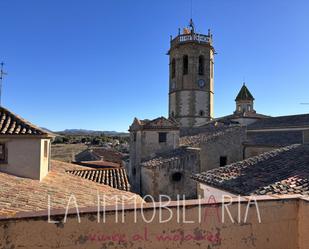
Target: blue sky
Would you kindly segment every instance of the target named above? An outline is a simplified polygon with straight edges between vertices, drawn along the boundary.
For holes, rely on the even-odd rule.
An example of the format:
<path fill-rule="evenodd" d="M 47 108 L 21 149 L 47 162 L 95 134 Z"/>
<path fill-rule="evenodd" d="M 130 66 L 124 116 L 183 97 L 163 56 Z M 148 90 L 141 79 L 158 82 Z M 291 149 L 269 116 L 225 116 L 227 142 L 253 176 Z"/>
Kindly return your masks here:
<path fill-rule="evenodd" d="M 170 35 L 176 36 L 179 27 L 187 26 L 190 16 L 190 0 L 84 0 L 0 0 L 0 59 L 6 63 L 7 76 L 4 81 L 3 92 L 3 105 L 18 114 L 38 125 L 54 130 L 61 130 L 67 128 L 77 128 L 126 131 L 135 116 L 141 118 L 153 118 L 167 115 L 168 105 L 168 52 Z M 309 2 L 305 0 L 193 0 L 193 18 L 198 32 L 205 33 L 210 27 L 214 35 L 214 45 L 218 53 L 215 59 L 215 117 L 232 113 L 235 108 L 234 99 L 244 80 L 256 99 L 255 108 L 259 113 L 274 115 L 309 113 L 309 105 L 301 105 L 302 102 L 309 103 Z"/>

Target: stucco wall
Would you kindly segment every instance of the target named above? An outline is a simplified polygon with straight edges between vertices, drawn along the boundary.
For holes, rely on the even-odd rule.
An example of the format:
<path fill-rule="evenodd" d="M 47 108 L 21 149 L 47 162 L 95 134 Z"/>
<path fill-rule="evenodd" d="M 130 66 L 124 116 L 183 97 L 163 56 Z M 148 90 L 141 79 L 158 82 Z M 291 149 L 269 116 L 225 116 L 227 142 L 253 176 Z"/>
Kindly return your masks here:
<path fill-rule="evenodd" d="M 208 185 L 200 183 L 197 182 L 197 189 L 198 197 L 203 199 L 207 199 L 211 197 L 211 196 L 215 198 L 215 200 L 219 201 L 223 200 L 224 196 L 228 196 L 235 197 L 237 196 L 233 194 L 226 191 L 221 190 L 217 188 L 212 187 Z"/>
<path fill-rule="evenodd" d="M 49 170 L 50 152 L 50 140 L 48 139 L 41 139 L 41 149 L 40 157 L 41 161 L 40 168 L 40 179 L 42 179 L 47 175 Z M 47 146 L 46 150 L 47 154 L 45 156 L 45 146 Z"/>
<path fill-rule="evenodd" d="M 214 249 L 218 248 L 231 249 L 303 249 L 308 248 L 308 218 L 300 222 L 300 218 L 306 215 L 309 211 L 309 206 L 299 199 L 277 199 L 271 198 L 267 200 L 263 197 L 257 204 L 260 213 L 261 223 L 259 223 L 256 205 L 251 205 L 248 209 L 248 219 L 244 221 L 248 201 L 246 200 L 239 205 L 235 200 L 228 208 L 235 223 L 231 221 L 225 208 L 225 217 L 222 223 L 222 206 L 219 202 L 216 206 L 202 203 L 200 210 L 198 201 L 186 202 L 184 210 L 180 207 L 180 213 L 176 206 L 169 205 L 170 210 L 161 209 L 161 219 L 169 219 L 171 212 L 173 215 L 168 222 L 160 223 L 160 213 L 158 207 L 154 209 L 152 205 L 146 203 L 147 208 L 135 212 L 131 209 L 126 210 L 123 224 L 120 216 L 117 224 L 115 220 L 115 211 L 109 208 L 106 217 L 104 224 L 102 215 L 99 224 L 96 209 L 88 210 L 82 210 L 79 223 L 76 215 L 72 214 L 68 216 L 66 223 L 63 222 L 64 213 L 50 216 L 52 221 L 61 221 L 55 225 L 47 222 L 48 217 L 43 214 L 38 214 L 32 218 L 23 218 L 0 220 L 0 248 L 61 248 L 65 249 L 104 248 L 130 248 L 134 249 L 161 248 L 183 248 L 188 249 L 201 248 Z M 238 222 L 238 213 L 240 209 L 240 222 Z M 151 222 L 145 223 L 145 219 L 149 221 L 153 218 Z"/>
<path fill-rule="evenodd" d="M 18 176 L 24 177 L 41 180 L 47 173 L 48 167 L 48 160 L 42 159 L 43 151 L 43 141 L 39 138 L 9 138 L 5 139 L 0 140 L 6 144 L 8 156 L 8 164 L 0 164 L 0 171 L 4 172 Z"/>
<path fill-rule="evenodd" d="M 309 231 L 309 198 L 306 198 L 306 201 L 301 201 L 299 204 L 298 222 L 299 240 L 299 248 L 302 249 L 307 249 L 309 246 L 309 235 L 308 237 Z"/>

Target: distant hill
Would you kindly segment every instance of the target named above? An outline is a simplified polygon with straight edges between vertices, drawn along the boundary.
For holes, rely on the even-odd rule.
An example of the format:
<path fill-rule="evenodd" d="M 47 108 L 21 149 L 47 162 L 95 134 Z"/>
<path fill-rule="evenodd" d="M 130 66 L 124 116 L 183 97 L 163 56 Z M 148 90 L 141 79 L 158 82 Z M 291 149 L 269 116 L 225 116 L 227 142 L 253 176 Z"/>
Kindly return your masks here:
<path fill-rule="evenodd" d="M 93 130 L 79 129 L 66 129 L 62 131 L 58 131 L 54 133 L 65 135 L 88 135 L 95 136 L 100 135 L 103 133 L 108 136 L 127 136 L 130 134 L 128 133 L 113 131 L 97 131 Z"/>

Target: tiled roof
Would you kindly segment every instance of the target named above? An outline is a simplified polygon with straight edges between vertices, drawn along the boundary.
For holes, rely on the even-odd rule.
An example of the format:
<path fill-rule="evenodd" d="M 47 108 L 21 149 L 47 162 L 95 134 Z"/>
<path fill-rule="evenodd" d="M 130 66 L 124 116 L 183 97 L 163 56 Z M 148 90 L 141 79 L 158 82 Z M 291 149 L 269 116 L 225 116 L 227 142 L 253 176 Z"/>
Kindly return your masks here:
<path fill-rule="evenodd" d="M 123 200 L 126 203 L 133 203 L 134 200 L 128 198 L 136 197 L 137 202 L 142 202 L 142 200 L 139 196 L 129 192 L 116 189 L 106 185 L 101 184 L 67 173 L 68 170 L 77 170 L 86 169 L 84 167 L 57 161 L 52 161 L 52 169 L 45 178 L 41 181 L 18 177 L 8 174 L 0 172 L 0 215 L 11 217 L 18 212 L 46 210 L 48 206 L 48 195 L 50 195 L 51 209 L 65 209 L 68 203 L 69 197 L 73 194 L 79 207 L 89 207 L 97 206 L 97 195 L 99 194 L 102 202 L 101 205 L 114 205 L 116 202 L 115 196 L 118 198 L 118 203 Z M 106 196 L 105 203 L 103 201 L 103 196 Z"/>
<path fill-rule="evenodd" d="M 148 168 L 154 167 L 162 165 L 166 163 L 172 162 L 191 155 L 195 155 L 197 153 L 196 152 L 193 148 L 191 149 L 184 147 L 179 147 L 179 148 L 161 153 L 157 153 L 155 157 L 149 160 L 147 160 L 141 163 L 142 166 Z"/>
<path fill-rule="evenodd" d="M 0 107 L 0 136 L 3 135 L 38 135 L 43 136 L 52 135 L 52 134 L 34 125 L 22 118 L 8 110 L 3 107 Z"/>
<path fill-rule="evenodd" d="M 123 168 L 116 168 L 112 169 L 101 169 L 93 170 L 95 169 L 79 170 L 68 170 L 67 172 L 74 175 L 96 182 L 96 183 L 108 185 L 111 187 L 126 191 L 130 191 L 130 185 L 127 177 L 126 170 Z"/>
<path fill-rule="evenodd" d="M 309 128 L 309 114 L 303 114 L 299 115 L 283 116 L 267 118 L 258 121 L 248 126 L 248 129 L 252 130 L 263 129 L 273 129 L 294 128 Z"/>
<path fill-rule="evenodd" d="M 232 125 L 230 126 L 221 126 L 216 128 L 216 127 L 212 129 L 209 129 L 209 131 L 205 131 L 199 134 L 190 136 L 184 136 L 180 138 L 180 144 L 184 146 L 198 146 L 202 143 L 205 143 L 214 139 L 221 136 L 226 135 L 226 134 L 231 132 L 235 132 L 243 128 L 237 125 Z"/>
<path fill-rule="evenodd" d="M 263 114 L 261 114 L 254 112 L 235 112 L 234 114 L 221 117 L 215 119 L 216 121 L 221 122 L 227 124 L 234 123 L 238 123 L 237 120 L 238 119 L 254 119 L 258 120 L 266 118 L 268 118 L 271 116 L 267 116 Z"/>
<path fill-rule="evenodd" d="M 160 117 L 152 120 L 145 119 L 147 120 L 140 120 L 136 118 L 134 120 L 132 124 L 129 129 L 129 131 L 136 130 L 141 130 L 139 129 L 148 130 L 164 129 L 171 130 L 176 130 L 180 128 L 179 124 L 176 120 L 171 118 Z"/>
<path fill-rule="evenodd" d="M 254 100 L 254 98 L 252 94 L 251 94 L 249 90 L 244 83 L 243 85 L 235 100 L 237 101 L 246 100 Z"/>
<path fill-rule="evenodd" d="M 112 149 L 108 149 L 96 147 L 92 147 L 94 148 L 89 148 L 81 152 L 75 156 L 75 160 L 78 162 L 83 161 L 95 161 L 102 160 L 111 162 L 116 163 L 121 165 L 122 164 L 122 160 L 123 154 L 117 151 Z"/>
<path fill-rule="evenodd" d="M 78 165 L 85 166 L 92 168 L 118 168 L 122 166 L 118 163 L 111 162 L 102 160 L 99 160 L 95 161 L 86 161 L 76 162 L 72 162 Z"/>
<path fill-rule="evenodd" d="M 261 155 L 247 159 L 243 161 L 237 162 L 227 166 L 218 168 L 199 174 L 194 175 L 193 179 L 205 184 L 236 194 L 245 195 L 258 194 L 256 195 L 275 194 L 296 194 L 309 195 L 309 145 L 292 145 L 261 154 Z"/>
<path fill-rule="evenodd" d="M 293 144 L 298 144 L 302 143 L 303 139 L 303 135 L 302 131 L 264 131 L 260 132 L 247 132 L 247 139 L 246 144 L 249 145 L 261 145 L 270 146 L 287 146 Z"/>

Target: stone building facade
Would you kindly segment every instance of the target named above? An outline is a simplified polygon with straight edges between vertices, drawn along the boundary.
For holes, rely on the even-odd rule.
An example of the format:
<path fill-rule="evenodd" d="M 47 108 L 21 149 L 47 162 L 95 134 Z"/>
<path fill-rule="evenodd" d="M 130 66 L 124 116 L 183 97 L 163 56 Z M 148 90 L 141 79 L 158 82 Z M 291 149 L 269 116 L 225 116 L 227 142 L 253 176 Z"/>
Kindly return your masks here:
<path fill-rule="evenodd" d="M 141 164 L 141 196 L 150 195 L 157 201 L 159 201 L 159 195 L 167 195 L 174 200 L 183 199 L 184 194 L 186 199 L 193 199 L 197 197 L 197 192 L 196 185 L 191 178 L 192 173 L 200 172 L 200 148 L 192 148 L 180 147 L 180 148 L 162 153 L 158 153 L 157 156 Z"/>
<path fill-rule="evenodd" d="M 254 107 L 254 98 L 245 83 L 241 88 L 235 100 L 237 109 L 230 115 L 217 118 L 213 118 L 213 90 L 214 84 L 213 75 L 214 49 L 212 45 L 212 36 L 210 32 L 206 35 L 196 34 L 192 20 L 189 27 L 185 29 L 183 33 L 171 40 L 171 46 L 169 52 L 170 69 L 169 84 L 169 118 L 162 117 L 152 120 L 140 120 L 135 118 L 130 128 L 130 162 L 127 166 L 132 190 L 142 195 L 152 195 L 155 200 L 159 200 L 159 195 L 168 195 L 176 200 L 178 195 L 185 195 L 185 198 L 196 198 L 199 190 L 190 176 L 194 174 L 204 172 L 225 166 L 268 151 L 308 140 L 308 133 L 302 132 L 309 129 L 309 114 L 278 117 L 272 117 L 257 113 Z"/>
<path fill-rule="evenodd" d="M 179 144 L 179 126 L 177 122 L 171 119 L 167 119 L 163 117 L 161 117 L 153 120 L 140 120 L 135 118 L 129 130 L 130 132 L 130 162 L 128 166 L 128 173 L 132 188 L 133 191 L 139 193 L 141 192 L 141 177 L 142 179 L 140 163 L 154 156 L 158 153 L 171 150 L 177 148 Z"/>
<path fill-rule="evenodd" d="M 191 20 L 189 28 L 185 28 L 183 33 L 171 40 L 170 50 L 168 51 L 170 68 L 169 83 L 169 117 L 175 118 L 179 122 L 182 127 L 191 127 L 198 126 L 212 119 L 213 115 L 214 76 L 214 56 L 215 52 L 212 43 L 212 36 L 210 32 L 206 35 L 196 33 L 194 27 L 192 20 Z"/>

